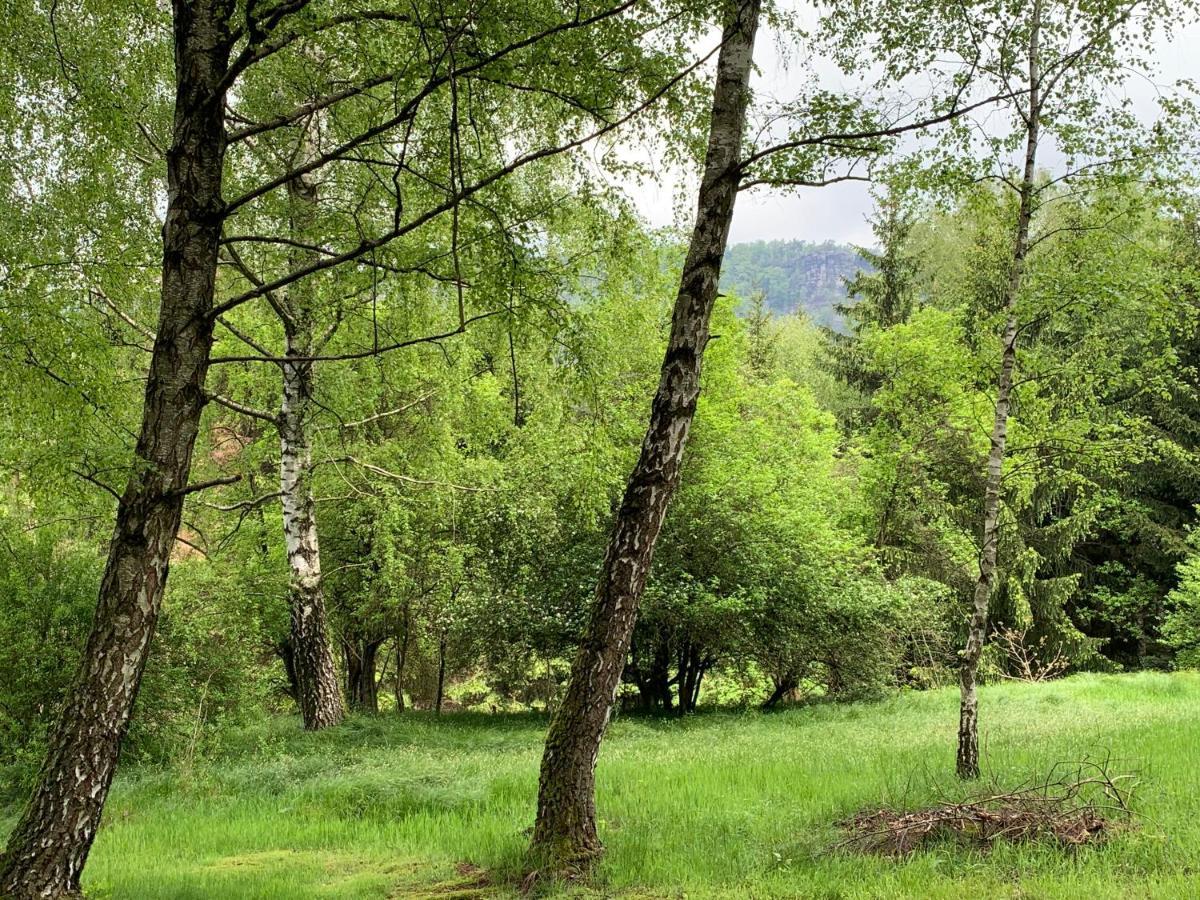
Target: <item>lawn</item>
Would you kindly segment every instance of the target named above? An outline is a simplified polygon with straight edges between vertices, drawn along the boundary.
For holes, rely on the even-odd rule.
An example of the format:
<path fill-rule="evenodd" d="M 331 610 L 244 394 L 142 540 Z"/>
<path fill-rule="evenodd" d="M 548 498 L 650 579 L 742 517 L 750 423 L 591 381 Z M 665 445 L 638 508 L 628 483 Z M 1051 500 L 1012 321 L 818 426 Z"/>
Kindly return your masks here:
<path fill-rule="evenodd" d="M 981 728 L 991 776 L 1012 785 L 1062 762 L 1111 756 L 1113 769 L 1138 774 L 1135 826 L 1074 854 L 1049 846 L 1003 846 L 986 854 L 945 845 L 900 862 L 837 851 L 837 821 L 866 806 L 916 806 L 961 790 L 952 776 L 957 692 L 911 693 L 880 703 L 817 706 L 774 713 L 706 713 L 682 720 L 618 718 L 606 741 L 598 770 L 599 806 L 607 852 L 586 894 L 607 897 L 1004 898 L 1200 897 L 1200 674 L 1119 676 L 1082 675 L 1044 685 L 1004 684 L 983 689 Z M 307 734 L 285 717 L 225 736 L 224 745 L 171 769 L 128 767 L 118 777 L 84 881 L 88 896 L 116 898 L 384 898 L 509 896 L 532 822 L 543 719 L 531 716 L 406 714 L 354 719 L 329 733 Z"/>

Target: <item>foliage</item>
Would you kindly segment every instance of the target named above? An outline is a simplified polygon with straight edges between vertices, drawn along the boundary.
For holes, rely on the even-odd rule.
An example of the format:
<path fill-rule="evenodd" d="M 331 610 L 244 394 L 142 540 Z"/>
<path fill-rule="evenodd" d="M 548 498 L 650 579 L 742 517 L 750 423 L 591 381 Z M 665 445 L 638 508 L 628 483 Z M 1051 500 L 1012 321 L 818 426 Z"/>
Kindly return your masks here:
<path fill-rule="evenodd" d="M 93 609 L 99 578 L 99 560 L 94 548 L 65 536 L 61 525 L 31 530 L 5 529 L 0 560 L 0 601 L 4 611 L 0 624 L 0 714 L 0 781 L 4 786 L 0 800 L 9 800 L 35 771 L 43 751 L 46 732 L 76 664 Z"/>
<path fill-rule="evenodd" d="M 1178 566 L 1178 585 L 1166 596 L 1171 608 L 1163 628 L 1167 640 L 1177 651 L 1176 663 L 1181 667 L 1200 668 L 1200 555 L 1196 554 L 1199 531 L 1193 531 L 1189 538 L 1190 553 Z"/>

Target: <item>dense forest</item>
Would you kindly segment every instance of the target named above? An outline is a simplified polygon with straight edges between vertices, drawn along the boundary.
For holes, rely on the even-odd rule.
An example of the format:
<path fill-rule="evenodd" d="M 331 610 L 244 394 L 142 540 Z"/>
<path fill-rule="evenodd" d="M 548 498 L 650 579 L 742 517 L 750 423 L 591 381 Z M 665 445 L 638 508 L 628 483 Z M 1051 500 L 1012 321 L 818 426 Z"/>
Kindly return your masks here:
<path fill-rule="evenodd" d="M 488 821 L 505 836 L 451 856 L 472 891 L 638 890 L 629 860 L 655 854 L 628 792 L 652 794 L 652 777 L 605 782 L 612 719 L 659 723 L 632 744 L 648 765 L 761 740 L 754 757 L 792 773 L 833 760 L 852 769 L 872 740 L 903 748 L 854 789 L 809 800 L 827 825 L 885 833 L 906 858 L 914 831 L 1075 847 L 1116 829 L 1108 817 L 1133 815 L 1111 748 L 1191 724 L 1199 686 L 1184 670 L 1200 668 L 1200 197 L 1195 193 L 1196 99 L 1191 83 L 1166 84 L 1154 58 L 1197 16 L 1190 2 L 817 3 L 813 16 L 758 1 L 173 0 L 173 3 L 12 1 L 0 23 L 0 896 L 317 896 L 313 886 L 133 881 L 114 848 L 155 804 L 221 817 L 220 791 L 265 794 L 259 837 L 310 821 L 334 828 L 380 818 L 417 831 L 385 852 L 403 859 Z M 844 181 L 871 181 L 872 244 L 728 241 L 739 194 L 801 195 Z M 771 882 L 747 887 L 801 850 L 750 848 L 722 876 L 699 857 L 651 887 L 701 896 L 922 896 L 922 869 L 876 883 Z M 322 812 L 299 786 L 320 751 L 419 783 L 419 801 L 373 806 L 396 785 L 384 774 Z M 1130 709 L 1108 742 L 1051 733 L 1066 726 L 1013 685 L 1058 685 L 1089 723 L 1113 713 L 1087 686 L 1107 685 Z M 733 807 L 799 827 L 736 780 L 758 770 L 731 761 L 678 788 L 699 804 L 704 784 L 732 805 L 715 829 L 745 836 Z M 953 778 L 951 811 L 854 814 L 925 765 Z M 651 229 L 636 188 L 662 173 L 687 172 L 690 216 L 671 229 Z M 793 96 L 771 96 L 754 72 L 774 43 L 796 51 Z M 287 773 L 239 784 L 235 752 L 287 759 Z M 1080 764 L 1044 780 L 1005 753 Z M 391 874 L 337 896 L 407 896 Z M 846 745 L 814 750 L 791 730 L 830 727 Z M 821 67 L 836 67 L 852 92 L 822 86 Z M 845 729 L 862 715 L 882 717 L 864 736 Z M 198 832 L 172 831 L 174 845 L 204 847 Z M 1164 872 L 1192 867 L 1191 856 L 1158 860 Z"/>

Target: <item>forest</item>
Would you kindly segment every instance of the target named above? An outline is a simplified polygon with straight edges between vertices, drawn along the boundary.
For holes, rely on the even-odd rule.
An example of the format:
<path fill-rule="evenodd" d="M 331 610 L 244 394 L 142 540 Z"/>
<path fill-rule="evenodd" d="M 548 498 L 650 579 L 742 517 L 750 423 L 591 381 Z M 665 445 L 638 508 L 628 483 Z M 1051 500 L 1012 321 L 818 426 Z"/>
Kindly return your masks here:
<path fill-rule="evenodd" d="M 0 898 L 797 897 L 1183 897 L 1200 895 L 1200 526 L 1200 96 L 1185 67 L 1200 21 L 1195 0 L 853 0 L 3 0 L 0 4 L 0 869 Z M 837 231 L 860 196 L 867 240 Z M 651 201 L 673 192 L 669 225 Z"/>

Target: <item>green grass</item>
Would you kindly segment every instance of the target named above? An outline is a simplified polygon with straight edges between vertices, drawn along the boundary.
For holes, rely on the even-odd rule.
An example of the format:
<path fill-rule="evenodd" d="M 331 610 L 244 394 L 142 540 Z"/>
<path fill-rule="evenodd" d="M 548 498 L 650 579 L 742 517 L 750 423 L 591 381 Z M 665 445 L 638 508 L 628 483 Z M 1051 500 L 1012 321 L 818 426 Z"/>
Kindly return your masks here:
<path fill-rule="evenodd" d="M 1079 676 L 1045 685 L 1005 684 L 983 689 L 982 720 L 988 767 L 1001 782 L 1017 783 L 1060 762 L 1112 755 L 1115 769 L 1139 774 L 1137 827 L 1073 855 L 1049 846 L 1004 846 L 986 854 L 944 846 L 901 862 L 832 851 L 839 832 L 832 823 L 867 805 L 919 805 L 960 789 L 951 775 L 957 711 L 956 691 L 909 694 L 881 703 L 815 707 L 772 714 L 711 713 L 684 720 L 618 719 L 606 740 L 597 776 L 603 836 L 608 849 L 589 892 L 603 897 L 1006 898 L 1200 898 L 1200 675 L 1144 674 L 1121 676 Z M 84 880 L 88 895 L 116 898 L 346 898 L 507 896 L 512 888 L 478 889 L 475 865 L 501 884 L 519 872 L 533 809 L 543 721 L 535 717 L 466 714 L 442 718 L 408 713 L 356 719 L 329 733 L 304 734 L 293 719 L 279 719 L 225 737 L 225 746 L 185 769 L 126 768 L 119 776 Z"/>

